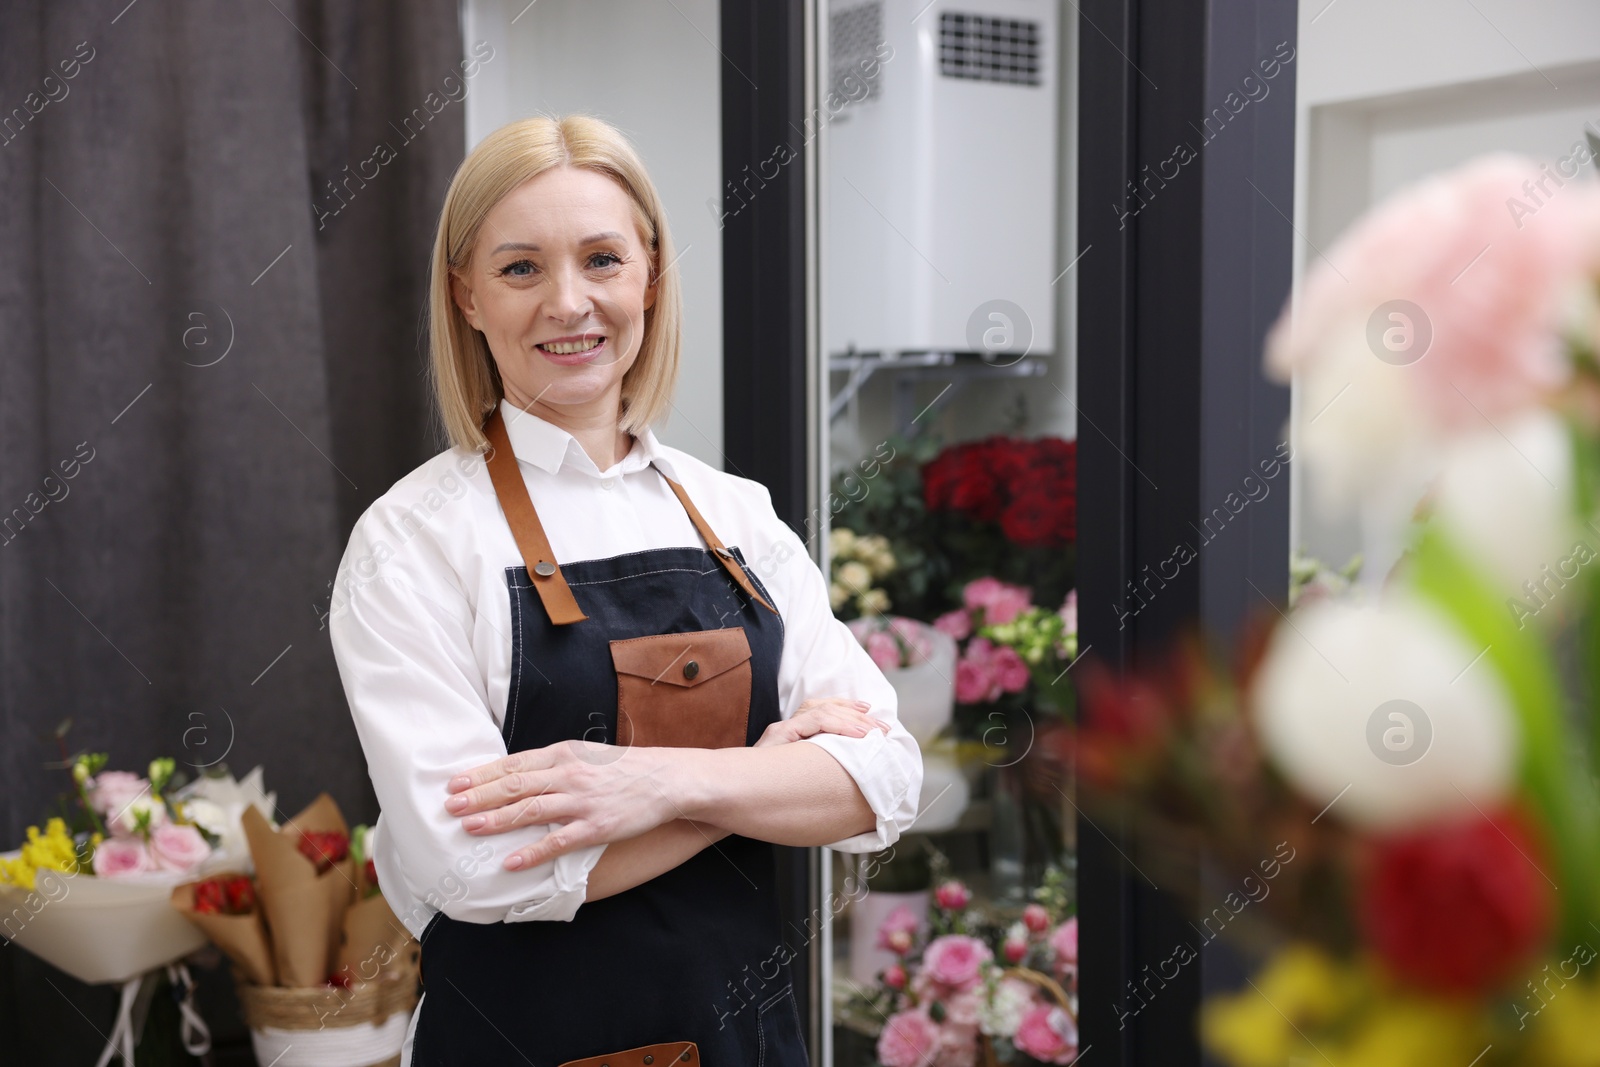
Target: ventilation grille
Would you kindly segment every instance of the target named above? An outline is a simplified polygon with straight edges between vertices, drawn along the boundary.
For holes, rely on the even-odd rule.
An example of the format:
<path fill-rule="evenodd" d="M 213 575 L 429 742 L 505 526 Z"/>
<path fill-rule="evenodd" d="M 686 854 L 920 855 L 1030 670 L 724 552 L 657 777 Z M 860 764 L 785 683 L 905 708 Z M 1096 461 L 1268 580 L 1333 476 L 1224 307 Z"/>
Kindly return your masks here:
<path fill-rule="evenodd" d="M 942 76 L 1036 86 L 1040 84 L 1040 31 L 1038 22 L 942 11 L 940 19 L 940 67 Z"/>
<path fill-rule="evenodd" d="M 833 12 L 830 17 L 830 90 L 835 99 L 851 101 L 849 106 L 875 99 L 880 95 L 881 65 L 878 49 L 883 39 L 883 8 L 881 0 L 871 2 Z"/>

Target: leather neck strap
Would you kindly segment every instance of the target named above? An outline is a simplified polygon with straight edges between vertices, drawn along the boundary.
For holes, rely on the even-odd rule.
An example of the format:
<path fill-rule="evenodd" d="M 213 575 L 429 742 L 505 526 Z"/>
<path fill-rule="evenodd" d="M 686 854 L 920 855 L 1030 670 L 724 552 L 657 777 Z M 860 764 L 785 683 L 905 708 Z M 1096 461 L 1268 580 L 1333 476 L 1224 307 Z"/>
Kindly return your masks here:
<path fill-rule="evenodd" d="M 578 605 L 557 563 L 516 460 L 498 404 L 485 423 L 484 430 L 490 444 L 486 464 L 498 498 L 535 588 L 553 625 L 563 625 L 588 619 Z M 686 510 L 693 524 L 714 555 L 746 594 L 777 615 L 776 609 L 757 591 L 739 563 L 710 528 L 681 485 L 662 473 L 663 477 Z"/>

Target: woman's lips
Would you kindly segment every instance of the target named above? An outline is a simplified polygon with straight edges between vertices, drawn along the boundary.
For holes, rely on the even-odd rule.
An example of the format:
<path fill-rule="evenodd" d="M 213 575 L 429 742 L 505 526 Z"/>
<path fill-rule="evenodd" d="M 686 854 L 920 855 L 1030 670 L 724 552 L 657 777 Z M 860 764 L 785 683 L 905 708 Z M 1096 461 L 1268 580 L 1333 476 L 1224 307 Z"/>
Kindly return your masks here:
<path fill-rule="evenodd" d="M 555 364 L 564 366 L 577 365 L 591 361 L 606 349 L 609 339 L 602 337 L 599 342 L 586 351 L 567 354 L 560 354 L 548 351 L 539 345 L 535 346 L 546 359 Z"/>

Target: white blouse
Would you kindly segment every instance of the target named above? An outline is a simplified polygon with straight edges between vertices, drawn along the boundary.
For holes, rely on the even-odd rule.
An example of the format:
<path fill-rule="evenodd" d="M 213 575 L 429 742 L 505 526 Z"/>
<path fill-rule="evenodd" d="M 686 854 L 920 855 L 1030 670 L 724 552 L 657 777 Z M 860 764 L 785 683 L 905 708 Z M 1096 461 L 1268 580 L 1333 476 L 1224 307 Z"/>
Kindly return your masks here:
<path fill-rule="evenodd" d="M 400 920 L 418 937 L 436 911 L 467 922 L 570 920 L 584 901 L 587 879 L 606 845 L 579 848 L 531 869 L 507 871 L 500 864 L 510 851 L 539 841 L 554 824 L 523 827 L 497 835 L 471 836 L 444 806 L 449 778 L 507 754 L 501 731 L 510 686 L 512 619 L 504 568 L 523 564 L 480 455 L 452 447 L 400 479 L 357 520 L 336 577 L 328 621 L 333 650 L 381 810 L 370 844 L 380 885 Z M 898 721 L 895 690 L 830 607 L 826 580 L 795 533 L 775 513 L 765 486 L 716 469 L 680 450 L 662 445 L 647 428 L 622 460 L 602 473 L 568 431 L 502 400 L 509 439 L 558 563 L 600 558 L 654 548 L 704 545 L 682 505 L 650 462 L 680 483 L 723 543 L 737 547 L 769 592 L 783 620 L 784 639 L 778 677 L 781 716 L 788 719 L 805 699 L 829 696 L 865 700 L 892 731 L 872 730 L 862 738 L 822 733 L 804 740 L 831 753 L 855 780 L 876 816 L 876 829 L 829 844 L 842 852 L 876 852 L 894 843 L 916 817 L 924 769 L 918 744 Z"/>

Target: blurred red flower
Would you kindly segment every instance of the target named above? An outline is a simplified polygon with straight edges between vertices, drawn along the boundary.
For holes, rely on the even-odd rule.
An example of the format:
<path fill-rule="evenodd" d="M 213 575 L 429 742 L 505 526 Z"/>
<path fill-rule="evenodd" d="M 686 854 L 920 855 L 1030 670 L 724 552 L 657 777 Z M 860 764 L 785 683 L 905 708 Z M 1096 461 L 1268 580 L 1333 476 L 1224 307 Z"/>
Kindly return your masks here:
<path fill-rule="evenodd" d="M 1530 821 L 1509 808 L 1378 840 L 1359 892 L 1360 917 L 1365 936 L 1387 966 L 1398 977 L 1438 993 L 1468 995 L 1489 992 L 1512 977 L 1549 935 L 1554 914 L 1553 889 L 1545 874 L 1546 854 Z"/>
<path fill-rule="evenodd" d="M 326 871 L 334 864 L 340 862 L 349 855 L 349 837 L 345 834 L 335 831 L 304 831 L 299 842 L 299 852 L 314 863 L 319 873 Z"/>
<path fill-rule="evenodd" d="M 993 436 L 982 440 L 952 445 L 923 467 L 924 504 L 930 512 L 953 511 L 979 523 L 1000 523 L 1005 537 L 1020 547 L 1056 547 L 1076 541 L 1076 442 L 1051 437 L 1024 439 Z"/>

